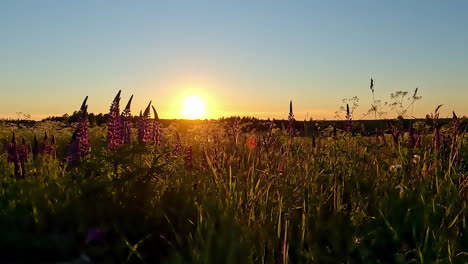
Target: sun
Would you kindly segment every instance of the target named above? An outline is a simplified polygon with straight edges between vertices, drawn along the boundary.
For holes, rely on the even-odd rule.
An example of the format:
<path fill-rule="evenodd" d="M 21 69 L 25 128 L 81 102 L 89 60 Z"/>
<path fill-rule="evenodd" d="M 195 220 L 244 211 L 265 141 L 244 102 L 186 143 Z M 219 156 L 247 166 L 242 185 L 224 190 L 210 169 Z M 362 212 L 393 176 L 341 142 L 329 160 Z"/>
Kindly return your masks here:
<path fill-rule="evenodd" d="M 201 97 L 197 96 L 190 96 L 185 98 L 183 103 L 182 114 L 183 114 L 185 118 L 194 119 L 203 117 L 205 114 L 205 104 Z"/>

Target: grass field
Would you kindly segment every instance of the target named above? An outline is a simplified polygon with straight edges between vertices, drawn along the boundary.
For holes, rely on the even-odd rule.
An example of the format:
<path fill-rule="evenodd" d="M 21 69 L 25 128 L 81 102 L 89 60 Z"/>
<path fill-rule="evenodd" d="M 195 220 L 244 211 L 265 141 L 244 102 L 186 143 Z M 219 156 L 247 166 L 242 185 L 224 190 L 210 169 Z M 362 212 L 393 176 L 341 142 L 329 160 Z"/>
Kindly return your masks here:
<path fill-rule="evenodd" d="M 208 122 L 199 121 L 183 126 L 176 121 L 167 127 L 160 123 L 155 110 L 151 119 L 149 108 L 133 123 L 129 111 L 121 113 L 115 100 L 106 125 L 88 127 L 85 101 L 80 111 L 78 121 L 71 126 L 61 122 L 38 122 L 31 126 L 7 122 L 0 123 L 0 140 L 4 141 L 5 151 L 0 151 L 0 263 L 330 263 L 468 263 L 468 159 L 467 136 L 460 128 L 458 117 L 442 127 L 437 124 L 437 116 L 429 120 L 433 125 L 424 129 L 405 131 L 395 119 L 382 132 L 364 136 L 355 129 L 342 130 L 335 127 L 309 129 L 307 135 L 295 129 L 292 106 L 289 121 L 284 121 L 284 128 L 264 120 L 255 125 L 232 118 Z"/>

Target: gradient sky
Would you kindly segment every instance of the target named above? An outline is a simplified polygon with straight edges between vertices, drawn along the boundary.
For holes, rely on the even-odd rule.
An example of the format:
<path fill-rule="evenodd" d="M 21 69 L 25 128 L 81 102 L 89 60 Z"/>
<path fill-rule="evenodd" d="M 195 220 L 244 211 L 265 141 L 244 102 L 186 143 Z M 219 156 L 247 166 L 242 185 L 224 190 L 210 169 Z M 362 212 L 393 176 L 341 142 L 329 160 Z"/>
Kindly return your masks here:
<path fill-rule="evenodd" d="M 208 117 L 243 115 L 263 117 L 287 118 L 289 101 L 293 100 L 296 118 L 303 120 L 306 114 L 315 119 L 332 118 L 344 98 L 357 96 L 361 99 L 356 118 L 369 109 L 372 98 L 369 87 L 369 78 L 374 77 L 376 97 L 388 101 L 390 93 L 399 90 L 411 91 L 418 86 L 423 99 L 415 105 L 415 115 L 422 116 L 432 111 L 439 104 L 443 104 L 442 115 L 447 116 L 454 110 L 461 115 L 468 114 L 468 1 L 381 1 L 377 0 L 361 1 L 202 1 L 25 1 L 0 1 L 0 117 L 14 117 L 16 112 L 30 113 L 34 118 L 73 112 L 78 109 L 83 98 L 88 95 L 89 112 L 107 112 L 114 95 L 121 88 L 124 104 L 130 95 L 134 94 L 134 115 L 152 99 L 162 118 L 180 118 L 180 105 L 185 95 L 198 94 L 207 101 Z"/>

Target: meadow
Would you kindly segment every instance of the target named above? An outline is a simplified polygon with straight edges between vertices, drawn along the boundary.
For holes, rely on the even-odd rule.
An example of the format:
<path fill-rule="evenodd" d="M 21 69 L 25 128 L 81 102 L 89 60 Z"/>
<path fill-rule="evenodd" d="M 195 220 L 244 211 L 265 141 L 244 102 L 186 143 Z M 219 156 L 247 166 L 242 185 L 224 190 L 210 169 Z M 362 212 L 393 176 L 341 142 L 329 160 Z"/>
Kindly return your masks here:
<path fill-rule="evenodd" d="M 4 148 L 0 153 L 0 263 L 468 263 L 468 140 L 465 120 L 456 116 L 446 122 L 439 120 L 437 108 L 423 123 L 401 118 L 384 121 L 380 129 L 365 130 L 361 122 L 354 120 L 347 105 L 345 120 L 337 125 L 323 125 L 314 121 L 296 122 L 291 102 L 288 120 L 280 121 L 256 120 L 234 117 L 208 121 L 170 122 L 159 120 L 156 109 L 150 105 L 136 117 L 131 114 L 131 99 L 121 112 L 120 91 L 113 101 L 105 125 L 90 124 L 85 99 L 73 123 L 51 120 L 32 124 L 0 121 L 0 139 Z"/>

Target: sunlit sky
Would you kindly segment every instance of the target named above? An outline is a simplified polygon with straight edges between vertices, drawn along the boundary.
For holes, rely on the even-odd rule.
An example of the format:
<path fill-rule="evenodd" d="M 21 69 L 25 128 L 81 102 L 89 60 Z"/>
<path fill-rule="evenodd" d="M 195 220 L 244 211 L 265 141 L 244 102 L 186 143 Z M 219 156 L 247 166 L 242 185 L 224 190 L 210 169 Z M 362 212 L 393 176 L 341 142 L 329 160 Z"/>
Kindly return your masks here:
<path fill-rule="evenodd" d="M 341 104 L 341 99 L 358 96 L 361 104 L 356 111 L 357 118 L 369 109 L 372 98 L 369 87 L 369 79 L 374 77 L 376 97 L 389 102 L 389 94 L 398 90 L 412 91 L 418 86 L 423 99 L 415 105 L 414 114 L 421 117 L 430 112 L 439 104 L 445 104 L 441 110 L 443 116 L 449 116 L 453 110 L 461 115 L 468 114 L 468 1 L 375 1 L 311 1 L 202 1 L 28 1 L 0 1 L 0 117 L 15 117 L 16 112 L 29 113 L 33 118 L 70 113 L 79 108 L 82 99 L 88 95 L 89 112 L 107 112 L 111 102 L 118 90 L 122 90 L 123 103 L 134 94 L 132 110 L 135 115 L 152 100 L 161 118 L 183 118 L 183 102 L 189 96 L 199 96 L 205 103 L 205 118 L 235 115 L 280 118 L 288 118 L 289 100 L 293 100 L 296 118 L 331 119 Z"/>

